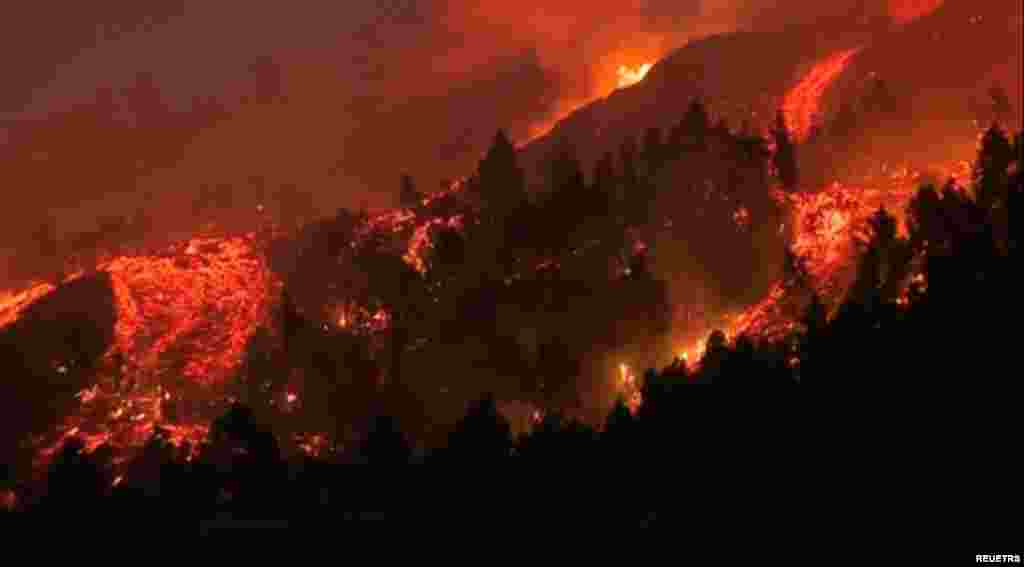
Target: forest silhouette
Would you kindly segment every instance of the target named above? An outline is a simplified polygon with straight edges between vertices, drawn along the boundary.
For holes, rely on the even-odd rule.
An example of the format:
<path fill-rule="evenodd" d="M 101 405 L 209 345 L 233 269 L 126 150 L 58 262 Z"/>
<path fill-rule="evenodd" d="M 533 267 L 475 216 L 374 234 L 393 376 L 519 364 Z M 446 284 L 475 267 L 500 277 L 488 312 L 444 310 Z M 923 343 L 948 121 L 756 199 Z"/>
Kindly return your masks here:
<path fill-rule="evenodd" d="M 706 105 L 696 99 L 665 129 L 652 128 L 607 150 L 588 176 L 567 141 L 543 165 L 544 188 L 529 188 L 512 141 L 500 130 L 462 192 L 429 199 L 411 175 L 401 174 L 397 192 L 402 206 L 418 215 L 462 218 L 463 230 L 437 225 L 423 274 L 418 273 L 382 233 L 351 245 L 366 213 L 341 210 L 333 217 L 303 224 L 294 212 L 298 237 L 273 249 L 270 260 L 285 282 L 277 318 L 280 346 L 263 329 L 251 340 L 239 375 L 237 399 L 214 421 L 201 447 L 175 446 L 159 426 L 143 449 L 127 463 L 116 462 L 109 446 L 90 451 L 73 438 L 57 452 L 41 481 L 18 479 L 13 465 L 2 488 L 18 496 L 10 508 L 64 514 L 100 506 L 126 512 L 155 510 L 197 516 L 298 514 L 311 507 L 361 500 L 351 482 L 364 473 L 342 472 L 341 464 L 596 463 L 665 459 L 712 442 L 704 430 L 719 427 L 699 384 L 769 385 L 840 384 L 873 388 L 912 388 L 1006 382 L 1012 333 L 995 331 L 1021 304 L 1012 269 L 1019 246 L 1009 220 L 1022 195 L 1022 134 L 1009 135 L 996 123 L 982 137 L 969 186 L 948 182 L 921 184 L 909 207 L 907 235 L 900 235 L 894 216 L 882 209 L 871 217 L 849 293 L 833 309 L 814 293 L 795 330 L 780 340 L 711 331 L 701 360 L 680 360 L 642 373 L 637 407 L 620 395 L 611 408 L 585 394 L 597 387 L 587 379 L 590 353 L 641 349 L 662 339 L 673 326 L 667 285 L 650 267 L 655 258 L 636 229 L 657 222 L 668 207 L 681 212 L 667 229 L 674 240 L 689 243 L 690 258 L 719 283 L 723 296 L 754 300 L 768 282 L 753 275 L 767 248 L 776 249 L 788 286 L 804 286 L 802 268 L 777 230 L 784 214 L 770 190 L 798 193 L 828 177 L 827 148 L 856 143 L 876 121 L 900 112 L 881 83 L 856 110 L 848 106 L 801 145 L 791 140 L 781 111 L 769 141 L 745 126 L 713 121 Z M 323 332 L 315 313 L 328 280 L 362 305 L 380 306 L 392 314 L 385 356 L 373 357 L 366 336 Z M 293 426 L 272 402 L 296 368 L 310 378 L 304 397 L 321 410 L 310 428 L 329 432 L 339 443 L 315 456 L 284 450 Z M 33 400 L 28 384 L 44 373 L 34 354 L 51 337 L 21 328 L 2 331 L 0 359 L 6 372 L 4 399 Z M 468 377 L 479 370 L 481 378 L 461 390 L 471 400 L 451 426 L 437 427 L 421 376 L 448 372 Z M 110 333 L 110 321 L 94 328 L 76 323 L 66 339 L 85 377 Z M 517 431 L 500 405 L 510 398 L 537 408 L 526 431 Z M 93 240 L 118 240 L 118 233 L 145 229 L 144 215 L 131 222 L 103 221 Z M 409 355 L 429 333 L 443 347 L 431 366 Z M 36 234 L 41 259 L 58 257 L 52 227 L 43 226 Z M 765 427 L 775 434 L 792 425 L 783 414 L 789 402 L 771 402 L 777 419 Z M 340 258 L 356 268 L 336 276 L 324 267 Z M 95 243 L 85 237 L 71 242 L 79 255 Z M 469 343 L 480 345 L 485 357 L 459 348 Z M 747 215 L 737 230 L 737 207 Z M 922 277 L 904 285 L 916 268 Z"/>

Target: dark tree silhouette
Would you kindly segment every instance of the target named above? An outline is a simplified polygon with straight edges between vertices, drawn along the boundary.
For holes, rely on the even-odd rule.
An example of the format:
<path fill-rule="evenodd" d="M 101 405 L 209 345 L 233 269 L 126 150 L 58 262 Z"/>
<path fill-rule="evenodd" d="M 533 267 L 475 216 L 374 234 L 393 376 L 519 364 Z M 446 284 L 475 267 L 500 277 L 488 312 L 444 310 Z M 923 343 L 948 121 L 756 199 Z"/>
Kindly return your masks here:
<path fill-rule="evenodd" d="M 643 157 L 648 175 L 652 175 L 661 169 L 667 158 L 665 145 L 662 138 L 662 132 L 660 128 L 656 127 L 650 127 L 644 132 L 643 151 Z"/>
<path fill-rule="evenodd" d="M 518 164 L 515 148 L 503 130 L 499 130 L 485 156 L 478 167 L 476 188 L 485 209 L 502 216 L 516 209 L 526 200 L 525 176 Z"/>
<path fill-rule="evenodd" d="M 462 234 L 457 230 L 445 227 L 437 232 L 433 239 L 431 262 L 431 271 L 443 278 L 449 277 L 457 273 L 466 260 L 466 243 Z"/>
<path fill-rule="evenodd" d="M 602 219 L 606 219 L 611 213 L 615 204 L 615 194 L 617 181 L 613 153 L 605 152 L 595 165 L 591 184 L 594 207 L 591 213 Z"/>
<path fill-rule="evenodd" d="M 419 209 L 422 205 L 423 196 L 416 190 L 413 178 L 407 174 L 403 174 L 400 180 L 399 203 L 401 207 L 414 210 Z"/>
<path fill-rule="evenodd" d="M 707 148 L 706 139 L 711 127 L 710 118 L 704 105 L 699 99 L 695 99 L 690 104 L 680 124 L 680 134 L 676 137 L 681 139 L 683 151 L 702 151 Z"/>
<path fill-rule="evenodd" d="M 563 142 L 550 160 L 548 167 L 548 186 L 551 193 L 557 197 L 563 196 L 570 201 L 579 204 L 579 200 L 585 195 L 585 182 L 581 164 L 576 156 L 575 151 L 569 143 Z"/>
<path fill-rule="evenodd" d="M 785 121 L 785 116 L 781 110 L 777 111 L 776 126 L 772 133 L 775 144 L 775 153 L 773 157 L 773 163 L 779 179 L 785 189 L 792 191 L 796 189 L 799 181 L 798 176 L 796 149 Z"/>
<path fill-rule="evenodd" d="M 887 81 L 880 77 L 876 77 L 871 83 L 867 92 L 862 100 L 862 106 L 864 113 L 877 121 L 891 116 L 896 110 L 896 99 L 891 90 Z"/>
<path fill-rule="evenodd" d="M 997 124 L 993 124 L 983 136 L 978 157 L 974 166 L 973 177 L 974 187 L 977 198 L 978 204 L 985 209 L 990 209 L 1004 202 L 1009 179 L 1009 169 L 1014 160 L 1014 150 L 1004 131 Z"/>
<path fill-rule="evenodd" d="M 648 204 L 637 164 L 638 152 L 635 139 L 630 136 L 625 139 L 619 148 L 620 174 L 618 186 L 619 190 L 616 206 L 626 224 L 636 224 L 642 220 Z"/>
<path fill-rule="evenodd" d="M 613 191 L 616 180 L 614 157 L 611 152 L 604 152 L 599 160 L 596 162 L 592 179 L 592 187 L 599 192 L 609 194 Z"/>
<path fill-rule="evenodd" d="M 282 316 L 281 320 L 282 328 L 282 340 L 285 352 L 291 354 L 292 346 L 296 344 L 296 340 L 301 329 L 306 325 L 305 321 L 287 288 L 283 288 L 281 296 L 281 304 Z"/>
<path fill-rule="evenodd" d="M 100 504 L 100 500 L 105 494 L 110 481 L 104 473 L 101 464 L 85 451 L 84 443 L 77 438 L 70 438 L 62 447 L 49 468 L 47 491 L 41 505 L 51 513 L 60 512 L 77 516 L 86 513 Z"/>
<path fill-rule="evenodd" d="M 856 112 L 850 103 L 845 101 L 841 104 L 838 112 L 831 122 L 828 132 L 830 136 L 840 142 L 849 143 L 859 127 L 859 119 Z"/>
<path fill-rule="evenodd" d="M 241 369 L 242 391 L 240 397 L 247 406 L 257 411 L 265 410 L 269 408 L 272 395 L 272 388 L 275 382 L 275 378 L 282 370 L 275 365 L 273 354 L 273 340 L 269 330 L 261 327 L 251 337 L 247 346 Z"/>
<path fill-rule="evenodd" d="M 398 427 L 396 419 L 387 415 L 375 417 L 370 430 L 360 445 L 360 456 L 369 464 L 391 465 L 408 464 L 411 456 L 411 447 L 409 442 Z"/>
<path fill-rule="evenodd" d="M 512 445 L 511 427 L 507 420 L 500 414 L 493 396 L 489 394 L 471 404 L 466 414 L 458 423 L 448 439 L 447 455 L 450 459 L 465 461 L 491 462 L 509 458 Z"/>
<path fill-rule="evenodd" d="M 1024 190 L 1024 140 L 1022 140 L 1022 132 L 1019 131 L 1014 137 L 1014 150 L 1015 168 L 1009 180 L 1009 193 L 1007 197 L 1006 214 L 1006 218 L 1013 218 L 1014 210 L 1019 210 L 1021 195 Z M 1007 233 L 1008 249 L 1011 254 L 1016 253 L 1017 247 L 1017 233 L 1013 223 L 1010 222 Z"/>
<path fill-rule="evenodd" d="M 911 255 L 909 243 L 897 236 L 897 222 L 885 209 L 880 209 L 869 220 L 872 237 L 865 245 L 857 277 L 851 289 L 851 295 L 857 303 L 871 310 L 879 308 L 883 302 L 894 301 L 906 272 Z"/>
<path fill-rule="evenodd" d="M 1014 108 L 1010 98 L 1002 84 L 994 83 L 988 90 L 989 102 L 991 106 L 991 113 L 994 121 L 1005 124 L 1009 123 L 1013 117 L 1014 113 Z"/>
<path fill-rule="evenodd" d="M 933 185 L 925 185 L 920 188 L 909 204 L 908 225 L 912 246 L 916 251 L 948 251 L 949 247 L 948 236 L 946 221 L 943 216 L 942 205 L 938 192 Z"/>

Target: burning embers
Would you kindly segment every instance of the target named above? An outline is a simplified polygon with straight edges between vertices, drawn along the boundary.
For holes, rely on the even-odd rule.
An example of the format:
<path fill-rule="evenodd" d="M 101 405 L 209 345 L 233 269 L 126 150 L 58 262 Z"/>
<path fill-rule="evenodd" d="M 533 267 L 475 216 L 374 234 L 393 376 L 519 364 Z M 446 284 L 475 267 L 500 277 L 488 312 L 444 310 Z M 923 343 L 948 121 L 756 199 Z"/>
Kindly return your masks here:
<path fill-rule="evenodd" d="M 156 435 L 172 445 L 186 452 L 185 458 L 192 459 L 208 433 L 208 425 L 195 418 L 189 420 L 177 414 L 188 413 L 176 408 L 186 402 L 194 406 L 197 402 L 173 396 L 160 386 L 141 388 L 137 386 L 127 387 L 104 382 L 76 394 L 80 402 L 79 408 L 64 420 L 53 435 L 37 437 L 33 442 L 39 449 L 36 455 L 36 466 L 44 466 L 71 438 L 80 441 L 82 452 L 91 453 L 105 444 L 115 450 L 115 465 L 127 458 L 118 454 L 144 444 Z"/>
<path fill-rule="evenodd" d="M 626 364 L 623 363 L 619 365 L 619 377 L 617 383 L 618 389 L 631 413 L 636 414 L 642 402 L 642 387 L 632 369 Z"/>

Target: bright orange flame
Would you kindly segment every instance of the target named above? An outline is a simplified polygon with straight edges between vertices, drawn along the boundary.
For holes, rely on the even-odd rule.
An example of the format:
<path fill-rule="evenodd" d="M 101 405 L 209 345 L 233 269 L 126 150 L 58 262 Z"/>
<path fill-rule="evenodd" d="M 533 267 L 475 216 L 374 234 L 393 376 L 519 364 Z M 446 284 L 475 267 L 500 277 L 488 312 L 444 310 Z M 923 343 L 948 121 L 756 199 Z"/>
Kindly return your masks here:
<path fill-rule="evenodd" d="M 642 395 L 640 387 L 630 367 L 623 363 L 618 365 L 619 377 L 617 388 L 625 400 L 627 406 L 634 415 L 642 404 Z"/>
<path fill-rule="evenodd" d="M 620 66 L 617 70 L 618 80 L 618 88 L 625 88 L 633 85 L 643 80 L 653 66 L 653 63 L 644 63 L 635 67 Z"/>

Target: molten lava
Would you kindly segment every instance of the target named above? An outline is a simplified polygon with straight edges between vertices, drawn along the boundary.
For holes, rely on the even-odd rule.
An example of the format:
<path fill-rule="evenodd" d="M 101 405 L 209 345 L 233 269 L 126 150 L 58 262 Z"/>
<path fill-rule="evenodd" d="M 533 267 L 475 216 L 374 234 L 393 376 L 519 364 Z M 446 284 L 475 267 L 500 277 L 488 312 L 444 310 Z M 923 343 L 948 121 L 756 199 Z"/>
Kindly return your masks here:
<path fill-rule="evenodd" d="M 828 88 L 846 68 L 852 59 L 862 48 L 858 47 L 833 54 L 816 63 L 807 74 L 796 83 L 784 97 L 783 110 L 788 125 L 796 141 L 802 141 L 806 139 L 816 118 L 821 114 L 821 99 Z"/>
<path fill-rule="evenodd" d="M 885 166 L 886 175 L 873 178 L 877 188 L 850 187 L 836 183 L 817 192 L 786 194 L 777 191 L 774 196 L 787 208 L 791 235 L 791 249 L 807 277 L 800 286 L 794 281 L 778 281 L 772 285 L 764 299 L 728 319 L 720 328 L 729 337 L 748 336 L 756 340 L 779 341 L 802 327 L 798 321 L 806 308 L 809 292 L 815 292 L 830 308 L 830 317 L 845 298 L 856 273 L 858 250 L 856 243 L 868 237 L 868 219 L 880 209 L 886 210 L 897 221 L 897 234 L 907 237 L 907 208 L 918 187 L 922 174 L 907 165 L 890 170 Z M 955 160 L 949 163 L 929 165 L 928 170 L 941 172 L 958 181 L 966 181 L 970 173 L 970 163 L 965 160 Z M 911 296 L 927 293 L 927 281 L 923 274 L 915 273 L 896 303 L 901 306 L 909 306 Z M 699 364 L 706 350 L 706 338 L 695 342 L 679 341 L 684 345 L 677 348 L 683 358 L 693 355 L 694 364 Z M 792 367 L 799 365 L 799 357 L 791 357 L 788 361 Z M 712 329 L 703 329 L 705 338 Z"/>
<path fill-rule="evenodd" d="M 86 452 L 108 443 L 117 448 L 137 447 L 157 432 L 175 446 L 187 441 L 196 445 L 205 437 L 206 425 L 195 403 L 219 397 L 214 388 L 224 386 L 240 364 L 249 336 L 268 318 L 270 293 L 275 284 L 262 254 L 258 251 L 254 235 L 238 237 L 197 237 L 153 255 L 115 257 L 94 269 L 109 274 L 116 302 L 117 316 L 113 343 L 101 359 L 95 385 L 76 394 L 80 407 L 57 428 L 56 434 L 35 438 L 38 462 L 43 465 L 71 436 L 83 440 Z M 15 321 L 26 306 L 56 288 L 49 284 L 37 284 L 18 294 L 6 294 L 0 307 L 1 325 Z M 164 415 L 167 407 L 188 405 L 171 420 Z M 63 363 L 55 368 L 60 374 L 69 371 Z"/>
<path fill-rule="evenodd" d="M 118 307 L 116 347 L 124 356 L 127 371 L 139 376 L 151 376 L 158 381 L 170 372 L 179 371 L 189 382 L 208 386 L 222 383 L 240 362 L 249 336 L 267 316 L 272 279 L 265 261 L 255 248 L 254 236 L 230 238 L 194 238 L 158 256 L 119 257 L 96 268 L 111 275 Z M 172 368 L 183 362 L 180 369 Z"/>
<path fill-rule="evenodd" d="M 37 300 L 53 291 L 56 288 L 51 284 L 42 282 L 32 284 L 26 289 L 20 292 L 5 291 L 0 293 L 0 328 L 5 327 L 19 318 L 23 310 Z"/>

